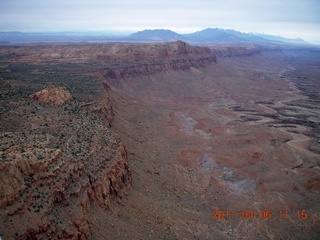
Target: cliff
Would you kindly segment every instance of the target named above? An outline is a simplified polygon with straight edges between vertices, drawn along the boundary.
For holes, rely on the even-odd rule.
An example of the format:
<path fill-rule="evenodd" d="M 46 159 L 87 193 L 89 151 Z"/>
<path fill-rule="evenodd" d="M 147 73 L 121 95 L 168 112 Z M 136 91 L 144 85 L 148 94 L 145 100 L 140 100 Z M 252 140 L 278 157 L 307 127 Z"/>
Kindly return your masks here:
<path fill-rule="evenodd" d="M 99 60 L 116 62 L 119 63 L 110 68 L 104 69 L 104 76 L 108 78 L 118 79 L 141 74 L 150 75 L 160 71 L 177 70 L 186 70 L 195 67 L 195 68 L 204 67 L 208 64 L 216 62 L 216 57 L 208 48 L 192 46 L 182 41 L 175 41 L 177 42 L 165 43 L 159 43 L 135 45 L 127 45 L 123 46 L 119 45 L 116 51 L 113 53 L 102 56 L 100 56 Z"/>
<path fill-rule="evenodd" d="M 99 87 L 99 94 L 88 103 L 71 98 L 71 94 L 61 87 L 48 87 L 14 103 L 12 98 L 8 97 L 4 105 L 8 108 L 15 103 L 14 109 L 2 114 L 2 126 L 8 131 L 0 133 L 0 233 L 3 239 L 90 239 L 94 231 L 101 223 L 92 212 L 97 211 L 110 211 L 127 193 L 131 185 L 131 173 L 128 165 L 126 148 L 111 127 L 113 113 L 109 97 L 110 89 L 106 83 L 96 83 Z"/>
<path fill-rule="evenodd" d="M 252 56 L 252 55 L 260 53 L 262 49 L 260 46 L 231 46 L 233 47 L 225 46 L 214 46 L 213 48 L 212 46 L 212 51 L 216 56 L 220 58 L 231 57 L 235 57 Z"/>
<path fill-rule="evenodd" d="M 212 53 L 218 58 L 222 58 L 243 57 L 249 57 L 265 52 L 274 52 L 281 51 L 281 47 L 274 45 L 270 45 L 264 44 L 266 45 L 245 44 L 234 45 L 230 44 L 207 44 L 207 47 L 211 49 Z"/>

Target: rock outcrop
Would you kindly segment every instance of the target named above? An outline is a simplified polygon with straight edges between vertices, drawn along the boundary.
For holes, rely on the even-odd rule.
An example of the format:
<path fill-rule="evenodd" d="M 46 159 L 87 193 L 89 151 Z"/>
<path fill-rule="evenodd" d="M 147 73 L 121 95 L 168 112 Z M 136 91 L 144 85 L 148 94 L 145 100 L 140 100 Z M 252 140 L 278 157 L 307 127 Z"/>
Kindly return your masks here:
<path fill-rule="evenodd" d="M 92 206 L 98 204 L 101 209 L 108 209 L 114 200 L 120 199 L 126 195 L 131 182 L 131 173 L 128 166 L 126 149 L 120 140 L 113 137 L 108 132 L 103 133 L 109 137 L 109 147 L 102 147 L 104 139 L 96 136 L 91 140 L 97 144 L 98 149 L 92 149 L 90 155 L 84 160 L 66 156 L 60 149 L 50 158 L 46 158 L 42 160 L 34 159 L 25 160 L 17 158 L 11 161 L 1 162 L 0 167 L 0 179 L 1 183 L 0 202 L 1 214 L 3 215 L 1 232 L 6 240 L 16 235 L 20 239 L 90 239 L 95 219 L 90 214 Z"/>
<path fill-rule="evenodd" d="M 72 98 L 71 94 L 64 88 L 62 87 L 50 87 L 42 90 L 31 95 L 30 96 L 31 99 L 34 99 L 40 102 L 41 103 L 45 103 L 54 105 L 59 106 L 64 104 L 64 103 Z"/>
<path fill-rule="evenodd" d="M 114 114 L 112 106 L 110 102 L 110 97 L 109 95 L 110 87 L 106 81 L 103 81 L 103 88 L 101 96 L 99 100 L 99 101 L 87 103 L 83 105 L 82 104 L 82 108 L 89 109 L 92 113 L 100 115 L 105 119 L 109 126 L 110 128 L 112 123 Z"/>

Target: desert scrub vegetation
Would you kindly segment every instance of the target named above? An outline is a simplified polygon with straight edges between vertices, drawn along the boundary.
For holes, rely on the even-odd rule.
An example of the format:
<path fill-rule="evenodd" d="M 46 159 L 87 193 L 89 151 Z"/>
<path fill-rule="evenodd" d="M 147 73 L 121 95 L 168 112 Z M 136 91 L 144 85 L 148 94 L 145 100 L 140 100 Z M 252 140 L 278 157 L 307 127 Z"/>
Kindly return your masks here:
<path fill-rule="evenodd" d="M 86 63 L 76 62 L 34 61 L 23 62 L 15 61 L 16 55 L 9 58 L 0 59 L 0 162 L 17 161 L 50 161 L 55 158 L 66 159 L 73 158 L 80 161 L 89 157 L 98 147 L 102 149 L 110 146 L 108 139 L 110 132 L 108 125 L 100 114 L 95 114 L 91 111 L 99 112 L 102 105 L 95 101 L 100 95 L 103 88 L 101 82 L 91 75 L 92 71 L 105 67 L 103 62 L 95 61 Z M 60 107 L 39 103 L 29 98 L 30 95 L 52 85 L 64 87 L 71 93 L 73 100 Z M 90 108 L 84 107 L 90 102 Z"/>
<path fill-rule="evenodd" d="M 49 160 L 54 158 L 61 152 L 66 156 L 80 160 L 87 158 L 96 146 L 93 145 L 108 146 L 108 142 L 104 138 L 104 134 L 108 135 L 110 130 L 104 119 L 90 111 L 90 109 L 82 108 L 83 103 L 77 100 L 73 100 L 61 107 L 55 107 L 47 105 L 32 106 L 28 111 L 20 110 L 11 114 L 15 115 L 18 111 L 24 113 L 24 121 L 23 125 L 11 132 L 4 132 L 0 134 L 0 161 L 29 160 Z"/>

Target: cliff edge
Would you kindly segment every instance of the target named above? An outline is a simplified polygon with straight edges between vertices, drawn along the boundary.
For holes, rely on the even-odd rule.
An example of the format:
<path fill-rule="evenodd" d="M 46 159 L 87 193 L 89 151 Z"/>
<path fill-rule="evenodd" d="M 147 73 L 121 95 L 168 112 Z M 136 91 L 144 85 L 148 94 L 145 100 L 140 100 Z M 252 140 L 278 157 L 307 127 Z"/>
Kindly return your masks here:
<path fill-rule="evenodd" d="M 96 84 L 98 92 L 92 96 L 90 102 L 80 98 L 79 91 L 72 90 L 76 86 L 80 86 L 79 81 L 69 87 L 76 99 L 65 88 L 58 86 L 45 87 L 36 93 L 15 99 L 12 89 L 9 95 L 2 94 L 2 101 L 5 111 L 1 111 L 0 152 L 0 235 L 5 239 L 90 239 L 94 231 L 100 224 L 93 211 L 110 211 L 127 193 L 131 185 L 131 172 L 128 165 L 126 147 L 115 133 L 111 127 L 113 112 L 109 97 L 110 88 L 104 83 L 91 81 L 86 83 L 86 89 L 89 89 L 88 84 Z"/>
<path fill-rule="evenodd" d="M 104 56 L 100 56 L 100 60 L 107 61 L 112 61 L 118 64 L 104 70 L 104 77 L 116 79 L 143 74 L 144 75 L 150 75 L 160 71 L 177 70 L 186 70 L 195 67 L 195 68 L 204 67 L 208 64 L 216 62 L 216 58 L 209 48 L 192 46 L 182 41 L 175 41 L 177 42 L 163 43 L 158 43 L 135 45 L 118 45 L 111 51 Z"/>

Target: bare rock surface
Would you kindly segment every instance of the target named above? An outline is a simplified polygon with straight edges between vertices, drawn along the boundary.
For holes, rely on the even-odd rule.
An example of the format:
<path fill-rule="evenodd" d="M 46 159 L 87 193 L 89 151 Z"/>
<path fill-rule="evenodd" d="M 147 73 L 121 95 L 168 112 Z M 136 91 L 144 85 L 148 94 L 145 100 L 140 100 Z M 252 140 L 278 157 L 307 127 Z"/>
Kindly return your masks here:
<path fill-rule="evenodd" d="M 30 96 L 31 99 L 34 99 L 42 103 L 52 104 L 58 106 L 63 105 L 64 103 L 72 98 L 71 94 L 65 89 L 60 87 L 49 87 L 31 95 Z"/>

